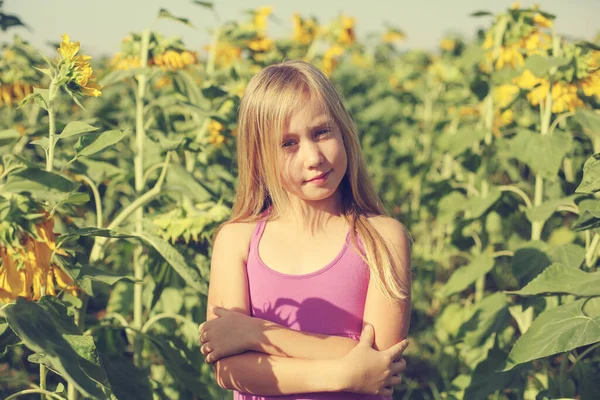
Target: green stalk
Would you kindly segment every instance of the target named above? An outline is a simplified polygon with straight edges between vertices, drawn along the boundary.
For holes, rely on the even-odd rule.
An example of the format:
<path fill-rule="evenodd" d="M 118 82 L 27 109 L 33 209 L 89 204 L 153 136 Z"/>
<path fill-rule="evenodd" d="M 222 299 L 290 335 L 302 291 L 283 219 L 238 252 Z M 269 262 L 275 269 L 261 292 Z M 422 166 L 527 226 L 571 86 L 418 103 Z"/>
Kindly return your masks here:
<path fill-rule="evenodd" d="M 134 161 L 135 183 L 136 194 L 141 195 L 144 188 L 143 158 L 144 154 L 144 144 L 146 137 L 144 123 L 144 100 L 147 83 L 147 77 L 144 73 L 136 76 L 137 83 L 136 102 L 136 149 Z M 134 287 L 134 315 L 132 327 L 139 330 L 143 325 L 143 288 L 142 283 L 136 283 Z M 140 243 L 134 252 L 133 258 L 134 276 L 139 282 L 142 282 L 144 277 L 144 266 L 141 260 L 143 247 Z M 150 30 L 143 31 L 141 49 L 141 61 L 140 65 L 147 66 L 148 62 L 148 51 L 150 35 Z M 134 354 L 134 364 L 139 367 L 142 367 L 142 360 L 141 356 L 143 343 L 142 338 L 137 335 L 134 338 L 133 348 Z M 135 210 L 135 232 L 142 235 L 143 229 L 142 223 L 144 214 L 143 207 L 140 207 Z"/>
<path fill-rule="evenodd" d="M 58 88 L 56 85 L 56 80 L 52 79 L 49 89 L 48 107 L 49 125 L 49 135 L 48 152 L 48 156 L 46 162 L 46 171 L 51 172 L 53 171 L 54 150 L 56 138 L 55 111 L 54 107 L 55 103 L 54 99 Z"/>
<path fill-rule="evenodd" d="M 551 115 L 552 100 L 550 90 L 546 97 L 543 109 L 540 103 L 541 113 L 541 135 L 543 136 L 548 135 Z M 535 179 L 534 207 L 541 205 L 543 200 L 543 179 L 541 176 L 537 175 Z M 534 221 L 532 224 L 532 229 L 531 240 L 541 240 L 541 233 L 545 221 Z"/>

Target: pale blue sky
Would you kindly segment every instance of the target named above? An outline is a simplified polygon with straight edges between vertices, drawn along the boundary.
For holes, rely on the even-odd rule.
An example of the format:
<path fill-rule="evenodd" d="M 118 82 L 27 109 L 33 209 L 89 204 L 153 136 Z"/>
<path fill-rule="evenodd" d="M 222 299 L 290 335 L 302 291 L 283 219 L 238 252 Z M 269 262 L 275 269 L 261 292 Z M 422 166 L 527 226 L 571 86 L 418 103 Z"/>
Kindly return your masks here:
<path fill-rule="evenodd" d="M 74 41 L 80 41 L 86 54 L 97 56 L 101 54 L 113 54 L 119 50 L 121 40 L 131 32 L 137 32 L 147 28 L 154 19 L 160 8 L 165 8 L 175 15 L 189 18 L 197 29 L 193 29 L 167 21 L 160 21 L 155 28 L 165 35 L 181 35 L 187 47 L 200 52 L 209 41 L 208 31 L 217 25 L 216 16 L 209 10 L 195 5 L 189 0 L 4 0 L 4 12 L 18 15 L 33 29 L 33 33 L 19 27 L 0 34 L 0 44 L 10 40 L 13 34 L 17 33 L 47 54 L 53 53 L 54 49 L 47 45 L 47 41 L 58 42 L 63 33 L 68 33 Z M 477 10 L 501 11 L 513 4 L 513 0 L 305 0 L 298 1 L 271 0 L 214 0 L 215 10 L 221 20 L 240 19 L 243 10 L 266 5 L 274 6 L 274 15 L 279 21 L 270 20 L 269 33 L 276 37 L 292 35 L 291 15 L 296 11 L 304 15 L 314 15 L 323 23 L 343 12 L 357 18 L 356 32 L 360 39 L 370 32 L 381 32 L 385 21 L 405 31 L 408 37 L 403 48 L 435 49 L 444 33 L 453 32 L 462 33 L 469 37 L 475 34 L 477 27 L 488 27 L 491 19 L 469 17 L 470 13 Z M 539 0 L 520 2 L 522 7 L 538 3 L 543 10 L 557 14 L 556 26 L 558 33 L 588 40 L 593 39 L 600 30 L 600 0 Z"/>

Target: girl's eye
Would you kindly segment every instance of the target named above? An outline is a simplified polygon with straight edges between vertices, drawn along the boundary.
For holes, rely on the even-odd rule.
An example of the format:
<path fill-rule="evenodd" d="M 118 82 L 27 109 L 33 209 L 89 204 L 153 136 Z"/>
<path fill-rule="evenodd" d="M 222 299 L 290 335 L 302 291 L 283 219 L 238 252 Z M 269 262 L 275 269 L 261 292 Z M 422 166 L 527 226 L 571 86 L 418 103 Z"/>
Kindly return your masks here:
<path fill-rule="evenodd" d="M 292 144 L 293 146 L 293 142 L 291 141 L 287 141 L 283 143 L 282 146 L 283 148 L 287 148 L 291 147 Z"/>
<path fill-rule="evenodd" d="M 318 131 L 317 130 L 317 134 L 318 136 L 329 133 L 330 131 L 330 129 L 329 128 L 326 128 L 322 129 Z"/>

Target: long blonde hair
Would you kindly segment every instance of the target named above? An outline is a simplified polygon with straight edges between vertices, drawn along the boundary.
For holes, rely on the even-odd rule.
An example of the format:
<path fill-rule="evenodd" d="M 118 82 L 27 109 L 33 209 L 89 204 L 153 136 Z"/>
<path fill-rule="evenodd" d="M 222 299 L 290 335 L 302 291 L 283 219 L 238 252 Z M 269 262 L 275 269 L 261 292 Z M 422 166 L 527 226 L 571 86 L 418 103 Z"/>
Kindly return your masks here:
<path fill-rule="evenodd" d="M 254 222 L 262 219 L 267 209 L 271 209 L 269 218 L 275 218 L 289 206 L 288 198 L 281 184 L 277 164 L 280 136 L 295 110 L 301 109 L 300 104 L 306 97 L 303 93 L 322 104 L 329 116 L 340 128 L 348 161 L 346 173 L 340 184 L 342 204 L 341 212 L 351 229 L 359 235 L 367 257 L 360 251 L 356 251 L 368 265 L 377 286 L 388 299 L 407 300 L 410 295 L 410 272 L 405 274 L 392 267 L 391 254 L 383 238 L 367 220 L 367 215 L 375 216 L 387 214 L 368 176 L 365 162 L 360 147 L 356 125 L 342 103 L 340 96 L 330 81 L 315 67 L 303 61 L 287 61 L 266 67 L 249 81 L 242 98 L 239 110 L 237 142 L 238 184 L 231 217 L 217 228 L 214 238 L 225 224 L 240 222 Z M 352 248 L 358 249 L 355 235 L 351 235 Z"/>

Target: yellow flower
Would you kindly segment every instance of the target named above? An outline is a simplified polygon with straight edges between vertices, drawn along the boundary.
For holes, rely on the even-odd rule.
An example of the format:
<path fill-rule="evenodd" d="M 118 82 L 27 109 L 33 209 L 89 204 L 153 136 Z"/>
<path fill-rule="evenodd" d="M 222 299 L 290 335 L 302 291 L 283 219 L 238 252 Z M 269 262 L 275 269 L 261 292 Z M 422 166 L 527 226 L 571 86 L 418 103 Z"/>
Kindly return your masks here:
<path fill-rule="evenodd" d="M 89 61 L 91 58 L 90 56 L 76 55 L 80 47 L 79 42 L 71 43 L 68 35 L 64 34 L 62 37 L 63 39 L 58 50 L 57 50 L 62 57 L 61 65 L 68 65 L 68 70 L 67 75 L 70 79 L 69 82 L 75 82 L 79 87 L 79 92 L 85 95 L 97 97 L 101 95 L 102 86 L 96 83 L 96 79 Z"/>
<path fill-rule="evenodd" d="M 49 218 L 36 226 L 38 239 L 27 234 L 24 243 L 24 247 L 14 249 L 0 245 L 0 257 L 2 261 L 0 268 L 0 300 L 6 303 L 13 301 L 18 297 L 22 297 L 32 300 L 39 300 L 44 290 L 46 295 L 56 295 L 56 287 L 66 290 L 76 295 L 78 291 L 72 279 L 55 264 L 51 263 L 52 252 L 66 256 L 68 255 L 64 250 L 56 248 L 53 227 L 53 219 Z"/>
<path fill-rule="evenodd" d="M 440 48 L 447 51 L 451 51 L 455 49 L 457 44 L 455 40 L 451 39 L 443 39 L 440 44 Z"/>
<path fill-rule="evenodd" d="M 254 15 L 253 23 L 256 29 L 260 35 L 264 34 L 266 32 L 268 19 L 269 15 L 272 13 L 273 9 L 272 7 L 261 7 L 257 9 Z"/>
<path fill-rule="evenodd" d="M 382 40 L 386 43 L 390 43 L 399 42 L 403 41 L 406 37 L 407 36 L 403 33 L 399 31 L 395 30 L 388 30 L 387 32 L 382 35 Z"/>
<path fill-rule="evenodd" d="M 577 107 L 583 107 L 584 103 L 582 101 L 577 95 L 577 87 L 574 85 L 562 82 L 557 82 L 552 87 L 551 96 L 552 94 L 552 112 L 556 114 L 563 112 L 567 110 L 574 112 Z"/>
<path fill-rule="evenodd" d="M 479 116 L 480 114 L 478 107 L 474 106 L 462 106 L 459 111 L 460 116 Z"/>
<path fill-rule="evenodd" d="M 26 95 L 33 93 L 33 87 L 26 83 L 18 82 L 10 84 L 0 84 L 0 106 L 7 105 L 5 106 L 10 106 L 14 103 L 15 104 L 19 103 Z"/>
<path fill-rule="evenodd" d="M 63 40 L 60 44 L 60 46 L 57 50 L 64 60 L 72 60 L 75 56 L 79 50 L 80 46 L 80 42 L 73 42 L 75 43 L 70 42 L 70 37 L 66 33 L 61 36 Z"/>
<path fill-rule="evenodd" d="M 512 122 L 514 118 L 512 109 L 508 109 L 502 112 L 501 113 L 499 109 L 495 111 L 493 124 L 492 128 L 492 132 L 496 138 L 502 136 L 501 132 L 501 128 L 508 125 Z"/>
<path fill-rule="evenodd" d="M 151 65 L 156 65 L 160 66 L 164 70 L 169 69 L 167 70 L 173 71 L 184 68 L 190 65 L 197 63 L 197 58 L 195 53 L 190 52 L 186 50 L 180 52 L 172 50 L 166 50 L 163 54 L 159 54 L 150 60 L 149 63 Z"/>
<path fill-rule="evenodd" d="M 349 17 L 342 14 L 341 21 L 341 29 L 340 33 L 338 37 L 338 41 L 340 44 L 347 45 L 354 43 L 355 39 L 354 27 L 355 25 L 355 20 L 353 17 Z"/>
<path fill-rule="evenodd" d="M 264 37 L 258 37 L 254 39 L 253 39 L 248 42 L 248 47 L 254 51 L 259 52 L 264 52 L 270 50 L 274 45 L 274 41 L 271 39 Z"/>
<path fill-rule="evenodd" d="M 551 38 L 550 36 L 539 31 L 535 30 L 530 34 L 522 38 L 519 44 L 520 47 L 526 50 L 528 55 L 535 54 L 539 54 L 548 49 L 551 48 Z"/>
<path fill-rule="evenodd" d="M 209 138 L 209 142 L 217 147 L 221 147 L 219 146 L 225 141 L 225 137 L 221 134 L 221 132 L 224 128 L 222 124 L 217 121 L 211 119 L 208 129 L 210 133 Z"/>
<path fill-rule="evenodd" d="M 233 64 L 237 60 L 241 59 L 241 55 L 242 51 L 239 47 L 233 45 L 227 42 L 219 42 L 216 48 L 215 61 L 217 65 L 226 66 Z M 204 48 L 210 52 L 212 47 L 209 45 Z"/>
<path fill-rule="evenodd" d="M 514 2 L 511 7 L 511 9 L 519 9 L 520 7 L 520 2 Z"/>
<path fill-rule="evenodd" d="M 514 85 L 506 84 L 497 86 L 493 89 L 493 93 L 494 101 L 499 108 L 504 108 L 508 106 L 514 99 L 518 95 L 519 91 L 519 87 Z"/>
<path fill-rule="evenodd" d="M 581 80 L 580 83 L 582 89 L 586 96 L 595 96 L 600 98 L 600 71 L 596 70 L 593 74 L 588 75 L 585 79 Z"/>
<path fill-rule="evenodd" d="M 140 57 L 131 57 L 133 56 L 123 58 L 122 54 L 120 53 L 116 53 L 111 62 L 112 69 L 121 70 L 128 70 L 134 68 L 139 68 L 141 64 Z"/>
<path fill-rule="evenodd" d="M 541 27 L 548 28 L 552 26 L 553 22 L 545 17 L 541 14 L 540 13 L 536 13 L 533 18 L 533 22 L 537 25 Z"/>
<path fill-rule="evenodd" d="M 338 62 L 336 59 L 344 53 L 344 49 L 339 45 L 334 45 L 325 52 L 323 56 L 322 67 L 323 72 L 328 76 L 332 73 Z"/>
<path fill-rule="evenodd" d="M 530 91 L 526 96 L 530 103 L 534 106 L 536 106 L 545 99 L 550 89 L 550 85 L 548 80 L 535 77 L 530 70 L 526 69 L 521 76 L 514 78 L 513 81 L 517 86 L 523 89 L 530 90 Z"/>
<path fill-rule="evenodd" d="M 314 39 L 318 31 L 318 27 L 315 21 L 311 19 L 307 20 L 303 20 L 298 13 L 294 13 L 293 17 L 293 21 L 294 31 L 293 40 L 294 40 L 304 45 L 311 43 Z"/>

